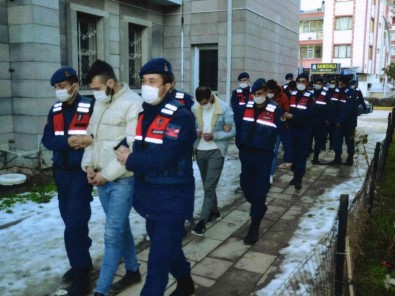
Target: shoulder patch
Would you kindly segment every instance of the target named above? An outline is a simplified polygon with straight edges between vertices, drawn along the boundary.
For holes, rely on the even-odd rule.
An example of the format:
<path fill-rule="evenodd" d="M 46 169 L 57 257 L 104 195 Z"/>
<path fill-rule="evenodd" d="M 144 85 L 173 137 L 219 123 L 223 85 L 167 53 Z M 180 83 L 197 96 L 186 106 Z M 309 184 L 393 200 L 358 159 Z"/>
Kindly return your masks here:
<path fill-rule="evenodd" d="M 181 126 L 170 123 L 169 123 L 166 128 L 165 133 L 165 137 L 172 140 L 177 140 L 180 132 L 181 130 Z"/>
<path fill-rule="evenodd" d="M 237 89 L 236 90 L 237 93 L 242 93 L 242 89 L 239 88 Z"/>

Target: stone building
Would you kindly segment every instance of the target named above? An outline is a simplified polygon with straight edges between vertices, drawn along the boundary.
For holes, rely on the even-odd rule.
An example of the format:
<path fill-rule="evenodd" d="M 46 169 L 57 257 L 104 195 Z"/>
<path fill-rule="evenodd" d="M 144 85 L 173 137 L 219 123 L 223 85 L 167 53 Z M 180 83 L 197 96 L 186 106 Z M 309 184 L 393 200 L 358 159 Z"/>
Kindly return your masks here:
<path fill-rule="evenodd" d="M 154 57 L 164 56 L 172 63 L 177 82 L 177 88 L 190 93 L 200 84 L 210 85 L 223 100 L 229 100 L 231 90 L 237 86 L 237 75 L 242 71 L 249 71 L 252 80 L 261 77 L 277 79 L 282 84 L 286 72 L 296 73 L 298 64 L 298 47 L 299 1 L 287 0 L 280 2 L 264 0 L 57 0 L 0 0 L 0 132 L 0 169 L 8 166 L 37 166 L 37 161 L 33 159 L 42 148 L 40 144 L 41 135 L 50 106 L 54 103 L 54 92 L 49 83 L 49 79 L 54 71 L 61 66 L 68 65 L 78 70 L 83 95 L 92 95 L 83 78 L 92 62 L 97 59 L 102 59 L 113 65 L 120 80 L 128 82 L 132 88 L 139 91 L 140 85 L 138 72 L 142 64 Z M 44 157 L 45 165 L 50 165 L 50 161 Z"/>

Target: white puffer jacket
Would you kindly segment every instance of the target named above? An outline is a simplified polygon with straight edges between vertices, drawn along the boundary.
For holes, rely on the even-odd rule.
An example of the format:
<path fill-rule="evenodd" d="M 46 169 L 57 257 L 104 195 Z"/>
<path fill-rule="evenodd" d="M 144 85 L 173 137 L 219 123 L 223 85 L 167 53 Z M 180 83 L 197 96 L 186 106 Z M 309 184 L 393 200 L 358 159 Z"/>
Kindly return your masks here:
<path fill-rule="evenodd" d="M 87 133 L 93 135 L 94 139 L 93 143 L 85 149 L 81 165 L 83 170 L 90 166 L 98 170 L 107 181 L 111 181 L 132 175 L 132 173 L 126 170 L 124 165 L 122 165 L 117 161 L 114 149 L 125 137 L 131 149 L 135 137 L 138 115 L 142 108 L 142 98 L 136 93 L 131 90 L 127 84 L 121 83 L 122 89 L 112 96 L 112 100 L 107 103 L 103 103 L 96 101 L 93 113 L 88 126 Z"/>

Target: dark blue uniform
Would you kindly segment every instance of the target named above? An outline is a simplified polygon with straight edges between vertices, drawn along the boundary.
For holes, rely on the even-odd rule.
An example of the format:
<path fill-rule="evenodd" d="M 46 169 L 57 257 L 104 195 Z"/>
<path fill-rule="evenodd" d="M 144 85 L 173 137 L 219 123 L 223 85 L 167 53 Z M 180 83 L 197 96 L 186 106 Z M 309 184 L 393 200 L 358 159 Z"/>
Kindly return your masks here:
<path fill-rule="evenodd" d="M 235 117 L 239 120 L 235 122 L 237 129 L 236 139 L 239 144 L 239 155 L 241 163 L 241 167 L 240 184 L 246 199 L 251 204 L 250 215 L 253 221 L 261 221 L 267 209 L 266 202 L 266 196 L 270 187 L 270 178 L 271 166 L 273 158 L 273 152 L 276 141 L 277 134 L 283 135 L 284 130 L 283 123 L 280 118 L 284 112 L 275 102 L 267 100 L 265 104 L 261 109 L 257 107 L 254 101 L 248 103 L 244 112 L 242 109 L 236 109 L 240 113 Z M 287 139 L 282 139 L 285 150 L 288 151 L 289 145 Z M 286 163 L 290 161 L 285 159 Z"/>
<path fill-rule="evenodd" d="M 140 115 L 136 133 L 136 140 L 133 146 L 133 153 L 127 158 L 126 169 L 133 171 L 135 175 L 134 202 L 133 206 L 139 214 L 146 218 L 146 228 L 151 241 L 151 245 L 148 263 L 148 274 L 141 295 L 163 295 L 168 281 L 168 272 L 178 279 L 190 274 L 190 264 L 186 259 L 182 250 L 182 240 L 185 234 L 184 227 L 184 220 L 193 218 L 194 198 L 194 181 L 192 163 L 192 156 L 193 144 L 197 137 L 193 115 L 183 106 L 176 101 L 171 95 L 167 95 L 165 99 L 159 105 L 155 106 L 143 103 L 144 112 Z M 162 133 L 163 126 L 168 118 L 170 120 Z"/>
<path fill-rule="evenodd" d="M 339 96 L 339 106 L 337 115 L 335 120 L 336 124 L 334 139 L 334 146 L 335 156 L 336 160 L 341 162 L 341 158 L 343 141 L 343 138 L 347 146 L 347 150 L 348 156 L 347 162 L 351 165 L 355 149 L 354 134 L 356 126 L 357 118 L 356 99 L 355 90 L 348 88 L 340 89 Z"/>
<path fill-rule="evenodd" d="M 91 214 L 90 202 L 92 201 L 92 186 L 88 184 L 86 174 L 81 168 L 81 160 L 85 149 L 74 149 L 69 146 L 68 141 L 70 125 L 81 102 L 85 106 L 91 105 L 86 111 L 91 114 L 93 110 L 93 103 L 90 99 L 82 97 L 78 94 L 74 102 L 70 105 L 63 103 L 56 103 L 51 109 L 49 113 L 42 140 L 42 144 L 48 149 L 53 151 L 53 170 L 55 182 L 58 190 L 59 208 L 61 216 L 65 224 L 64 240 L 67 253 L 71 267 L 78 269 L 89 268 L 92 264 L 89 249 L 91 245 L 91 240 L 89 234 L 88 224 Z M 63 112 L 64 124 L 64 136 L 59 131 L 55 136 L 54 118 L 59 112 Z M 77 116 L 83 116 L 82 113 Z"/>
<path fill-rule="evenodd" d="M 334 134 L 336 127 L 336 118 L 338 113 L 339 105 L 339 94 L 340 90 L 337 87 L 333 89 L 328 89 L 327 95 L 328 103 L 329 101 L 328 112 L 328 118 L 329 124 L 328 131 L 328 135 L 330 143 L 330 148 L 333 149 L 334 138 Z"/>
<path fill-rule="evenodd" d="M 192 96 L 187 93 L 179 91 L 180 90 L 174 89 L 171 93 L 171 94 L 180 104 L 184 105 L 187 109 L 191 111 L 192 107 L 194 103 Z"/>
<path fill-rule="evenodd" d="M 249 101 L 253 101 L 253 97 L 251 92 L 251 88 L 249 86 L 245 88 L 240 88 L 240 87 L 232 91 L 231 102 L 231 106 L 234 113 L 234 121 L 239 123 L 243 116 L 244 112 L 246 106 Z M 236 138 L 236 144 L 239 148 L 239 145 L 237 137 Z M 238 131 L 238 127 L 236 123 L 236 134 Z"/>
<path fill-rule="evenodd" d="M 290 109 L 289 113 L 293 114 L 293 118 L 288 120 L 289 128 L 289 133 L 291 138 L 293 155 L 292 168 L 294 175 L 294 184 L 301 184 L 303 176 L 304 176 L 306 167 L 306 161 L 311 148 L 311 139 L 313 116 L 314 116 L 313 95 L 310 91 L 304 90 L 306 91 L 294 91 L 290 93 Z"/>
<path fill-rule="evenodd" d="M 312 130 L 312 136 L 314 140 L 314 154 L 313 163 L 318 163 L 319 154 L 323 146 L 325 145 L 328 132 L 329 122 L 329 111 L 328 111 L 330 104 L 330 99 L 327 95 L 327 90 L 315 90 L 314 93 L 315 100 Z"/>

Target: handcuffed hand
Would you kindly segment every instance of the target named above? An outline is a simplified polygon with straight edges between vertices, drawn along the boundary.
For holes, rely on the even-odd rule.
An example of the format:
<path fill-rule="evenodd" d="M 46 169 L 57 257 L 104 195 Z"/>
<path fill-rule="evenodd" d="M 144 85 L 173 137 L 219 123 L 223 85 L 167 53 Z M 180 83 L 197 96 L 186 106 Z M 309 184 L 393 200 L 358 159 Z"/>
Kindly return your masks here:
<path fill-rule="evenodd" d="M 115 151 L 117 158 L 117 159 L 122 165 L 126 165 L 125 164 L 130 153 L 131 152 L 130 149 L 122 145 Z"/>

